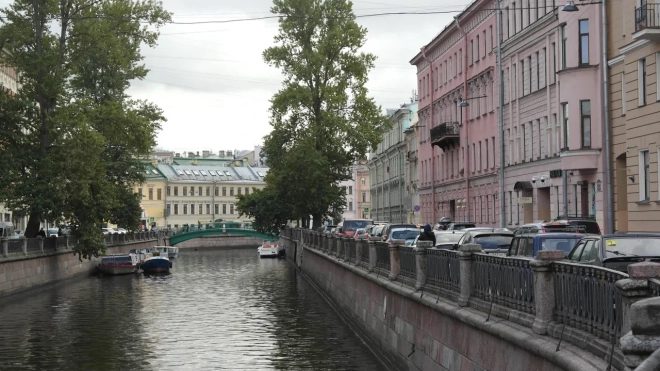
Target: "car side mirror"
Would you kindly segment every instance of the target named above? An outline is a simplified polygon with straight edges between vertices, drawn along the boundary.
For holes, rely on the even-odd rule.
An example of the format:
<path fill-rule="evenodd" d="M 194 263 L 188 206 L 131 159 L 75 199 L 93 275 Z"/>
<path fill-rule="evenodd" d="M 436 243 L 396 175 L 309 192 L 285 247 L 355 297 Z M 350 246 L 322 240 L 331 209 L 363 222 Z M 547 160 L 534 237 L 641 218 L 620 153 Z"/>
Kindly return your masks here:
<path fill-rule="evenodd" d="M 457 250 L 458 248 L 458 243 L 455 243 L 453 246 L 453 250 Z"/>

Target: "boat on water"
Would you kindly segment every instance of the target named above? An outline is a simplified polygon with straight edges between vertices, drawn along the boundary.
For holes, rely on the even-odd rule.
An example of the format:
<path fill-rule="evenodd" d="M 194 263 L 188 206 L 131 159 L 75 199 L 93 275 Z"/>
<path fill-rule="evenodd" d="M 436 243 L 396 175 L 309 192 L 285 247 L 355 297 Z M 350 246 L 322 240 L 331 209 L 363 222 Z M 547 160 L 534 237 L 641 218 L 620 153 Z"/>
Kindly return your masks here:
<path fill-rule="evenodd" d="M 170 268 L 172 267 L 172 264 L 168 257 L 164 254 L 162 254 L 158 251 L 153 251 L 152 256 L 147 257 L 141 265 L 144 274 L 169 273 Z"/>
<path fill-rule="evenodd" d="M 138 255 L 130 253 L 128 254 L 120 254 L 101 257 L 101 260 L 97 266 L 97 268 L 101 273 L 111 275 L 118 275 L 131 274 L 136 272 L 141 264 Z"/>
<path fill-rule="evenodd" d="M 178 257 L 179 249 L 178 247 L 168 246 L 155 246 L 152 251 L 157 251 L 161 253 L 164 256 L 168 256 L 169 260 L 175 259 Z"/>
<path fill-rule="evenodd" d="M 278 257 L 284 254 L 284 248 L 279 246 L 278 242 L 274 242 L 267 240 L 265 240 L 262 245 L 258 247 L 259 258 L 270 257 Z"/>

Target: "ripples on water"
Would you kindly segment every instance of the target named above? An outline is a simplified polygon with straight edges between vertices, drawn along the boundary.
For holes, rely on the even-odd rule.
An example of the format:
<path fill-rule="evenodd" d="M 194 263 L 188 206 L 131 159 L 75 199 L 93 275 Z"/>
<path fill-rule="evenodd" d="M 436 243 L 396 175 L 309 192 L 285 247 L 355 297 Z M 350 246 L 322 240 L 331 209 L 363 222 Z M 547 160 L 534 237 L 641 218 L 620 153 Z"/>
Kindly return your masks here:
<path fill-rule="evenodd" d="M 93 278 L 72 281 L 34 293 L 0 302 L 0 370 L 223 370 L 383 370 L 378 361 L 305 279 L 296 274 L 291 264 L 283 260 L 257 258 L 256 249 L 182 252 L 175 264 L 171 275 L 158 277 L 128 276 Z"/>

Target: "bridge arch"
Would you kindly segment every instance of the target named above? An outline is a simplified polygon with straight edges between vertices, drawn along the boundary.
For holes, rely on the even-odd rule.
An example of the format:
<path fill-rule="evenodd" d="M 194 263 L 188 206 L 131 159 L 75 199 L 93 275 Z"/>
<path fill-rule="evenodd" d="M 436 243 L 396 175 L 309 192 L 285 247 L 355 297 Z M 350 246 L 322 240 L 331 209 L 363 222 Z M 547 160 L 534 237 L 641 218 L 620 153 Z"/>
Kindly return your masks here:
<path fill-rule="evenodd" d="M 264 234 L 254 230 L 241 228 L 226 228 L 222 229 L 218 228 L 219 229 L 207 229 L 175 234 L 169 238 L 169 245 L 174 246 L 193 239 L 201 238 L 205 238 L 213 236 L 241 236 L 250 237 L 254 240 L 276 240 L 280 238 L 275 235 Z"/>

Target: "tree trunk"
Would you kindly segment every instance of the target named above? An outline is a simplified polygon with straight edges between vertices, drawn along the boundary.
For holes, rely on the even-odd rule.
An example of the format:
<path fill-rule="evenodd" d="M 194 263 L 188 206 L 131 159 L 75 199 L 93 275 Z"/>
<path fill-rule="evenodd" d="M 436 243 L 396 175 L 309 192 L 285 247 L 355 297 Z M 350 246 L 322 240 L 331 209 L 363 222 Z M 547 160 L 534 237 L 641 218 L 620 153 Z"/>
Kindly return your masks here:
<path fill-rule="evenodd" d="M 312 214 L 313 222 L 312 229 L 315 230 L 316 230 L 322 226 L 322 216 L 319 214 Z"/>
<path fill-rule="evenodd" d="M 27 238 L 36 238 L 39 231 L 40 221 L 34 214 L 30 214 L 24 235 Z"/>

